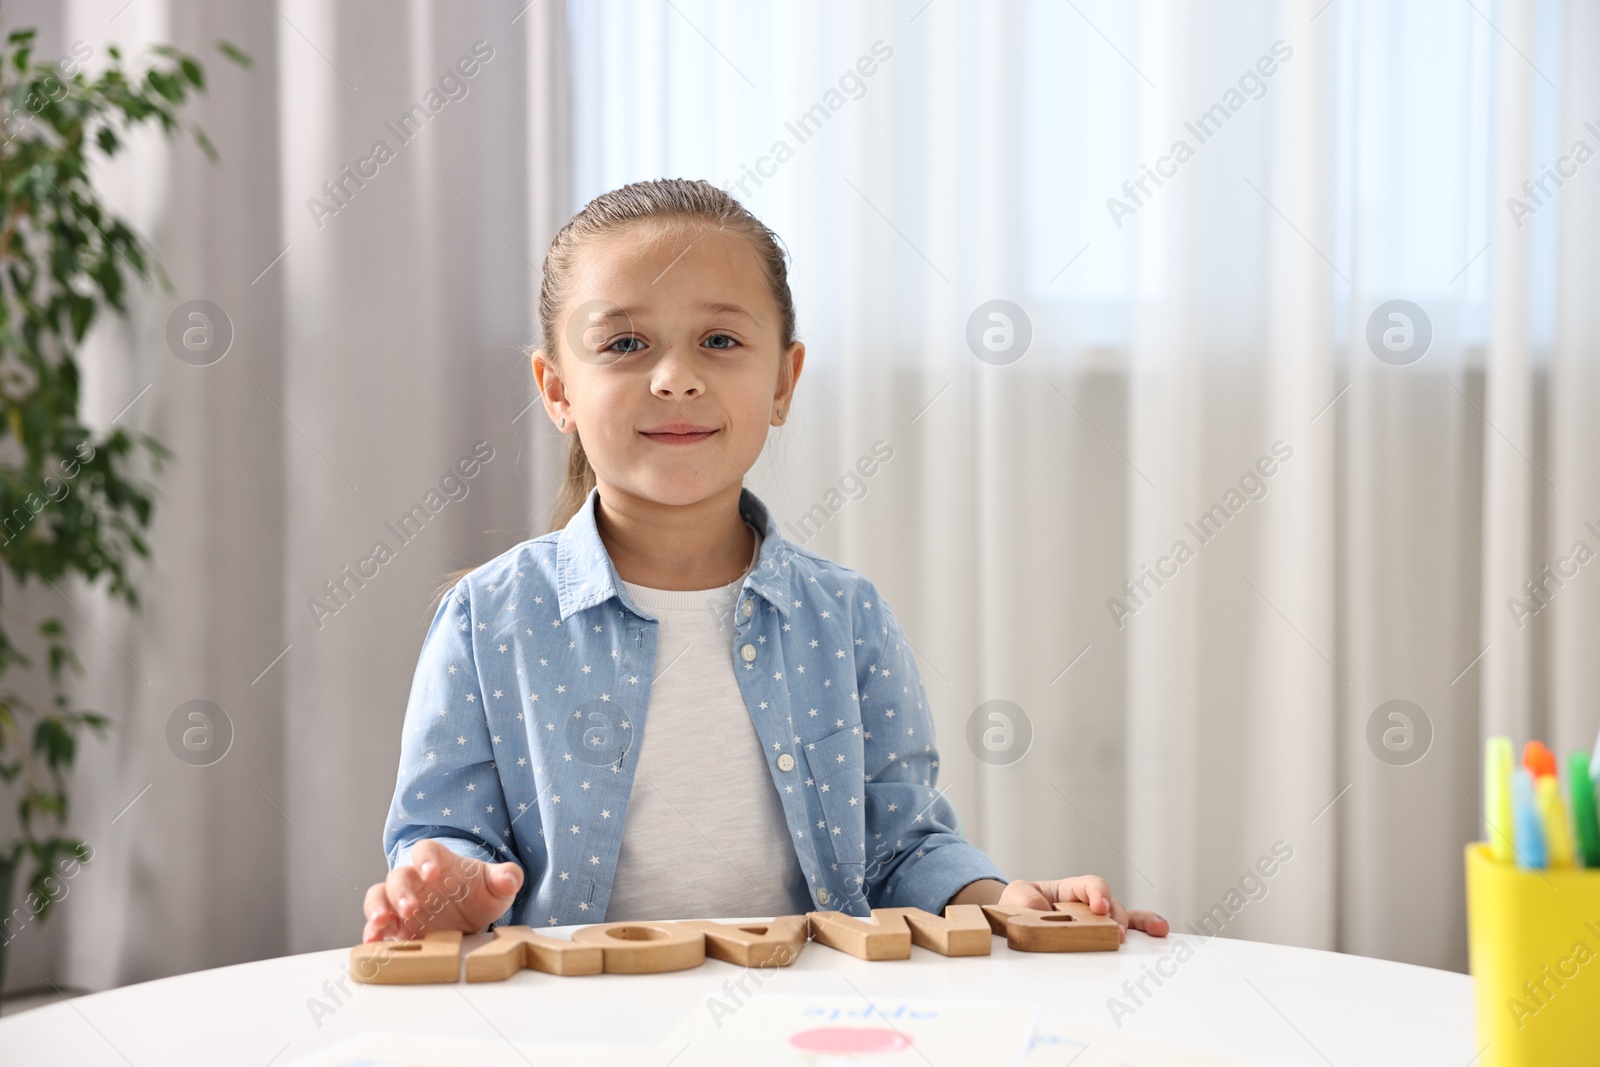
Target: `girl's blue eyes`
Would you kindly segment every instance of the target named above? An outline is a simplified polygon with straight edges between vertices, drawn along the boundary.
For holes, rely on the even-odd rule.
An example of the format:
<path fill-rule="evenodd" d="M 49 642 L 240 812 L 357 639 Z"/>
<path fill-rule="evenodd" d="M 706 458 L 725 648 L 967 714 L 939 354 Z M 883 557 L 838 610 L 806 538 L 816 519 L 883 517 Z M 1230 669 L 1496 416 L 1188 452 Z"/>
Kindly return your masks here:
<path fill-rule="evenodd" d="M 740 343 L 729 335 L 719 333 L 710 335 L 706 340 L 708 344 L 713 341 L 720 339 L 727 341 L 728 345 L 710 345 L 715 350 L 729 350 Z M 637 347 L 624 350 L 618 349 L 617 346 L 628 342 L 639 343 L 639 338 L 629 336 L 619 338 L 607 347 L 606 351 L 617 351 L 624 355 L 638 351 Z"/>

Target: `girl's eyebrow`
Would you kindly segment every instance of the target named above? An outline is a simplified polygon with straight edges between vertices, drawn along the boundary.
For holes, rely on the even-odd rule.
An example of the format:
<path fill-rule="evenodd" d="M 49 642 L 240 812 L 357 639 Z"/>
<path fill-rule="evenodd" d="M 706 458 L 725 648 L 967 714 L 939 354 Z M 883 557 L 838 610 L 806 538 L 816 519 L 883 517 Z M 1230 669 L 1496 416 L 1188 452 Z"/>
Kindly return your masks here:
<path fill-rule="evenodd" d="M 741 306 L 735 304 L 715 302 L 707 302 L 700 305 L 703 310 L 715 312 L 723 312 L 741 315 L 755 322 L 755 317 Z"/>
<path fill-rule="evenodd" d="M 740 305 L 722 302 L 703 302 L 697 306 L 701 310 L 717 313 L 728 313 L 740 315 L 754 322 L 758 321 L 755 316 Z M 643 316 L 645 309 L 635 307 L 613 307 L 598 317 L 602 320 L 623 317 Z"/>

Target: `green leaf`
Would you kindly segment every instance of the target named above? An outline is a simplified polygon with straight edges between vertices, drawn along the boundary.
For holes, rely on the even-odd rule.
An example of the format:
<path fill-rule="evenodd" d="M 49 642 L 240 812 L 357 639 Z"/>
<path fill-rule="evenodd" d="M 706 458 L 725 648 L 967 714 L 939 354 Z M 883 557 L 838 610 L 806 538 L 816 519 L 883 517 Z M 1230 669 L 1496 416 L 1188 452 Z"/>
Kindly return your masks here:
<path fill-rule="evenodd" d="M 228 58 L 242 67 L 248 69 L 254 63 L 251 57 L 229 41 L 222 39 L 215 42 L 215 47 Z"/>
<path fill-rule="evenodd" d="M 214 146 L 207 135 L 198 127 L 194 127 L 192 133 L 197 143 L 210 160 L 214 162 L 218 160 L 219 156 Z"/>

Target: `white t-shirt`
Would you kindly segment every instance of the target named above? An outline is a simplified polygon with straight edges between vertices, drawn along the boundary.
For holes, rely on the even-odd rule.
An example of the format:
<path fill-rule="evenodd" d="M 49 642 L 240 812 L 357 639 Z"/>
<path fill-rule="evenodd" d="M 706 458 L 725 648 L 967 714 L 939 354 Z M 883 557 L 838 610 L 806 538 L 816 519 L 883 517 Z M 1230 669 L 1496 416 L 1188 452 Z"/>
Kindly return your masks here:
<path fill-rule="evenodd" d="M 733 611 L 744 577 L 710 590 L 674 591 L 622 583 L 639 608 L 659 618 L 657 659 L 614 881 L 603 921 L 790 915 L 811 910 L 810 897 L 766 760 L 735 675 Z M 761 547 L 761 533 L 751 527 L 757 538 L 752 567 Z"/>

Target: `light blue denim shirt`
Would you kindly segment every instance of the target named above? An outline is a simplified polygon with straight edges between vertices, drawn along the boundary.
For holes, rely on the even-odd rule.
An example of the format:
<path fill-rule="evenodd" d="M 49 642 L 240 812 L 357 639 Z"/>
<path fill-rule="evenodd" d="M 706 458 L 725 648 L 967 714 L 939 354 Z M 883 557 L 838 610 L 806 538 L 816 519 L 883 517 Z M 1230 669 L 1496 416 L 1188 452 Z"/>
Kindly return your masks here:
<path fill-rule="evenodd" d="M 458 853 L 492 862 L 516 860 L 527 876 L 510 909 L 491 925 L 555 925 L 603 921 L 611 891 L 656 664 L 658 620 L 633 604 L 597 532 L 597 488 L 562 530 L 522 542 L 472 571 L 441 601 L 423 643 L 405 715 L 397 783 L 382 839 L 390 868 L 406 863 L 415 842 L 434 837 Z M 961 837 L 954 808 L 936 785 L 939 765 L 933 722 L 913 654 L 897 620 L 868 579 L 784 539 L 766 505 L 744 487 L 739 510 L 764 535 L 759 555 L 734 602 L 730 657 L 816 908 L 866 916 L 873 907 L 911 906 L 941 915 L 949 897 L 977 878 L 1007 880 L 987 855 Z"/>

